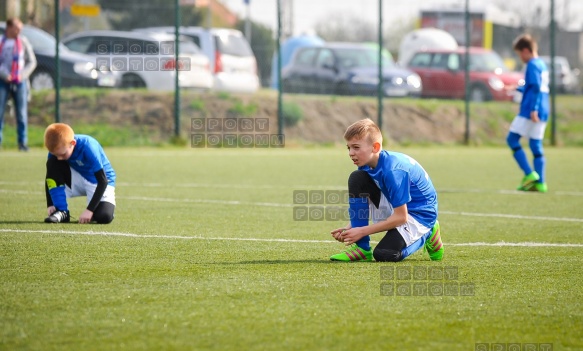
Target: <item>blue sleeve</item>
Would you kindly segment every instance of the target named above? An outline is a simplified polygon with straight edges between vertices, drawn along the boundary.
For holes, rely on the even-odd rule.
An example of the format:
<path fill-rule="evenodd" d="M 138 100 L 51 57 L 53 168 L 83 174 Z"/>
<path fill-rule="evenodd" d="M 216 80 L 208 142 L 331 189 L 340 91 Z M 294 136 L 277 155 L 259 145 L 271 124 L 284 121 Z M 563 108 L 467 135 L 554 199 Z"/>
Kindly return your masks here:
<path fill-rule="evenodd" d="M 387 199 L 391 205 L 395 208 L 399 207 L 411 201 L 410 188 L 410 181 L 409 174 L 402 170 L 395 170 L 385 175 L 385 180 L 384 182 L 387 189 L 388 198 Z"/>
<path fill-rule="evenodd" d="M 541 101 L 541 94 L 542 76 L 540 71 L 538 67 L 531 63 L 527 68 L 527 77 L 526 84 L 530 84 L 531 86 L 530 88 L 532 96 L 532 106 L 530 106 L 530 111 L 538 111 Z"/>

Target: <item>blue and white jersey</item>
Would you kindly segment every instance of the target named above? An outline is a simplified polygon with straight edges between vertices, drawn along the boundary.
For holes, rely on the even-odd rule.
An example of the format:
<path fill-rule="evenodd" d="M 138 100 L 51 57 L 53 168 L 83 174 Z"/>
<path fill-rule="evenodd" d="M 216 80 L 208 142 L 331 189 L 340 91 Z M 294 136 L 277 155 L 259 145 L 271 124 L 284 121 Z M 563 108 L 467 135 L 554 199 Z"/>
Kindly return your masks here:
<path fill-rule="evenodd" d="M 93 184 L 97 184 L 95 173 L 102 169 L 103 169 L 108 180 L 108 185 L 115 187 L 116 175 L 102 147 L 97 140 L 90 136 L 86 135 L 76 134 L 74 138 L 76 142 L 72 155 L 68 160 L 70 167 L 75 170 L 87 180 Z"/>
<path fill-rule="evenodd" d="M 548 120 L 549 112 L 549 83 L 550 81 L 549 72 L 543 60 L 537 57 L 530 60 L 527 64 L 525 75 L 525 85 L 519 89 L 523 94 L 520 109 L 519 116 L 530 119 L 530 115 L 532 111 L 537 111 L 539 117 L 542 122 L 546 122 Z"/>
<path fill-rule="evenodd" d="M 358 168 L 369 174 L 393 208 L 399 207 L 405 204 L 407 205 L 408 214 L 414 218 L 420 223 L 429 228 L 433 227 L 436 221 L 438 212 L 437 193 L 427 173 L 419 163 L 411 157 L 401 153 L 382 150 L 379 157 L 377 167 L 373 169 L 366 165 Z"/>

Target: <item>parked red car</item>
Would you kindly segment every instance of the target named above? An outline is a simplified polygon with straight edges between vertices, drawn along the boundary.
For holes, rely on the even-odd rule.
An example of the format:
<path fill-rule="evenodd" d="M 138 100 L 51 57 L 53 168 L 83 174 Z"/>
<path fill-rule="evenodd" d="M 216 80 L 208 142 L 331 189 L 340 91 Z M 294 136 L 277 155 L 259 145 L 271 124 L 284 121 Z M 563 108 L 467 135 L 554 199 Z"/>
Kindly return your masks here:
<path fill-rule="evenodd" d="M 417 52 L 409 62 L 408 68 L 416 73 L 421 77 L 423 89 L 422 97 L 432 97 L 462 99 L 465 97 L 465 74 L 464 70 L 465 48 L 461 47 L 454 50 L 429 50 Z M 469 51 L 470 59 L 470 88 L 469 95 L 471 101 L 487 101 L 491 100 L 506 101 L 513 101 L 516 86 L 524 84 L 523 74 L 508 70 L 499 55 L 491 50 L 475 47 L 471 47 Z"/>

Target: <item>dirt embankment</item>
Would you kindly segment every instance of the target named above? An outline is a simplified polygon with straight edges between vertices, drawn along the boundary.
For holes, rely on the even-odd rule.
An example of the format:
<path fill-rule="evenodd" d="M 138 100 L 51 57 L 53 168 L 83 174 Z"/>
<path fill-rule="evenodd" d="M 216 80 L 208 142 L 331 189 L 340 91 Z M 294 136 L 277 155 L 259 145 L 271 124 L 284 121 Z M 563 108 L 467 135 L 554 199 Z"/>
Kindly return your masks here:
<path fill-rule="evenodd" d="M 174 135 L 174 96 L 170 94 L 134 91 L 106 90 L 102 91 L 64 92 L 61 98 L 61 110 L 62 121 L 68 123 L 105 124 L 134 129 L 152 136 L 156 140 L 167 140 Z M 465 131 L 465 116 L 462 102 L 427 100 L 394 100 L 386 99 L 383 110 L 383 131 L 390 143 L 408 144 L 413 143 L 438 143 L 447 144 L 463 142 Z M 359 119 L 370 118 L 377 121 L 377 101 L 372 98 L 352 98 L 325 96 L 286 95 L 283 103 L 298 106 L 303 118 L 295 125 L 284 127 L 286 144 L 303 143 L 343 143 L 342 136 L 347 126 Z M 273 93 L 259 93 L 254 95 L 210 94 L 197 94 L 185 92 L 181 96 L 181 131 L 187 140 L 192 131 L 192 119 L 197 118 L 268 118 L 270 134 L 277 134 L 277 96 Z M 470 133 L 473 143 L 502 144 L 509 124 L 517 109 L 517 105 L 510 103 L 490 103 L 476 106 L 472 109 L 472 120 Z M 31 124 L 46 125 L 54 120 L 54 94 L 34 95 L 29 108 L 29 120 Z"/>

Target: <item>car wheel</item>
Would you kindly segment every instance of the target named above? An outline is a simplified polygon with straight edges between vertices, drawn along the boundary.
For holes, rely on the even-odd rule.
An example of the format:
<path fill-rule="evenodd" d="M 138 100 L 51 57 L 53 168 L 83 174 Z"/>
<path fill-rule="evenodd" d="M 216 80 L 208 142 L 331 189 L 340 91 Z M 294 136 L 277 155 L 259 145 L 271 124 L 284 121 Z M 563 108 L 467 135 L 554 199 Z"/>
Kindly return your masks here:
<path fill-rule="evenodd" d="M 138 75 L 132 74 L 127 74 L 122 77 L 122 82 L 121 84 L 122 88 L 145 88 L 146 86 L 145 82 Z"/>
<path fill-rule="evenodd" d="M 41 70 L 35 72 L 31 75 L 30 80 L 32 90 L 54 89 L 56 84 L 54 79 L 50 73 L 46 71 Z"/>
<path fill-rule="evenodd" d="M 473 86 L 470 90 L 470 101 L 475 102 L 482 102 L 490 100 L 489 93 L 483 86 L 477 85 Z"/>

